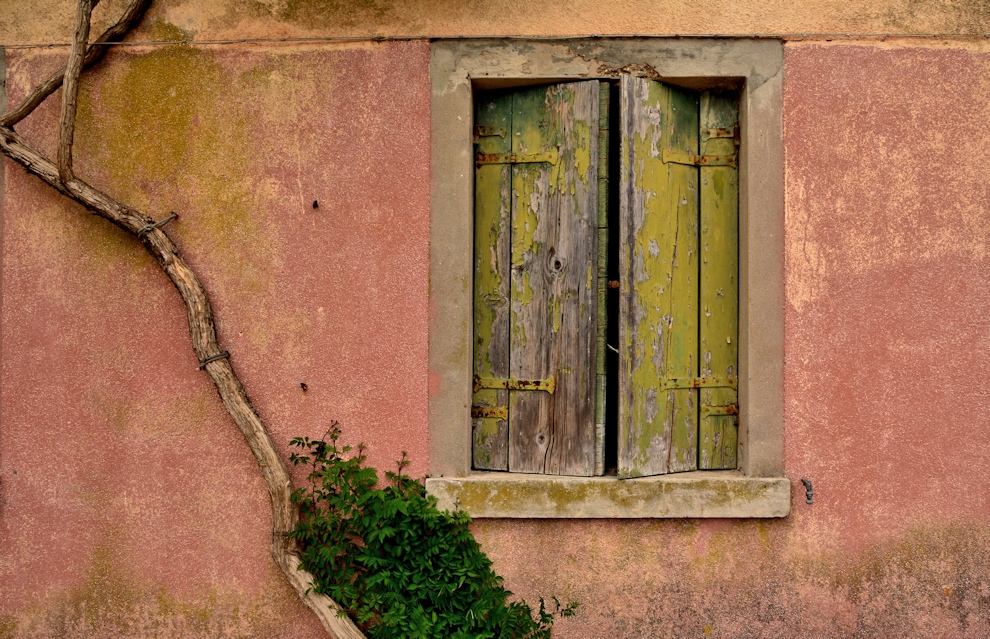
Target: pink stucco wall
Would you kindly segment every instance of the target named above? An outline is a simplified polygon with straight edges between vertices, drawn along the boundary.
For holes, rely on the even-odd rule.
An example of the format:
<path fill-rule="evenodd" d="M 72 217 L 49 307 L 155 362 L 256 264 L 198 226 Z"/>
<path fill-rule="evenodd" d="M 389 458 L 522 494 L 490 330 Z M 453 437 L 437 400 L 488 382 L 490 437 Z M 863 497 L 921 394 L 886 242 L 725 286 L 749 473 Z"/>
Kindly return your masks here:
<path fill-rule="evenodd" d="M 789 43 L 785 50 L 786 260 L 785 466 L 795 485 L 791 517 L 768 521 L 476 521 L 474 529 L 510 587 L 528 599 L 550 594 L 581 601 L 578 617 L 560 623 L 557 636 L 567 639 L 673 637 L 990 637 L 990 400 L 983 384 L 988 360 L 990 153 L 979 128 L 990 119 L 990 50 L 967 44 Z M 280 447 L 295 435 L 320 435 L 328 419 L 340 419 L 349 441 L 366 440 L 379 468 L 408 449 L 418 475 L 427 469 L 427 309 L 429 213 L 429 44 L 365 44 L 351 46 L 174 48 L 120 51 L 91 77 L 83 92 L 77 162 L 83 175 L 111 193 L 159 217 L 174 209 L 183 216 L 168 229 L 201 273 L 215 303 L 221 339 Z M 3 216 L 2 383 L 0 390 L 0 637 L 321 636 L 319 630 L 268 559 L 268 505 L 254 463 L 191 354 L 179 299 L 151 261 L 122 234 L 57 196 L 7 161 Z M 60 59 L 46 52 L 8 55 L 8 90 L 13 101 Z M 18 130 L 51 152 L 56 106 L 48 105 Z M 816 505 L 805 505 L 799 478 L 814 480 Z"/>
<path fill-rule="evenodd" d="M 384 469 L 408 449 L 416 475 L 426 472 L 426 319 L 429 212 L 428 45 L 416 43 L 322 48 L 128 51 L 115 55 L 85 85 L 81 99 L 77 170 L 99 187 L 157 217 L 179 212 L 167 230 L 199 271 L 215 305 L 220 339 L 278 445 L 285 449 L 290 437 L 322 435 L 331 419 L 339 420 L 349 442 L 366 441 L 372 464 Z M 256 465 L 191 352 L 181 300 L 153 261 L 129 237 L 65 200 L 7 160 L 3 227 L 2 394 L 0 400 L 0 637 L 10 614 L 19 622 L 17 636 L 46 636 L 63 625 L 70 636 L 92 636 L 92 610 L 135 620 L 134 637 L 177 626 L 176 636 L 213 636 L 207 628 L 222 628 L 225 636 L 319 636 L 322 631 L 270 562 L 269 505 Z M 11 104 L 60 59 L 57 55 L 9 55 L 9 95 Z M 54 100 L 17 130 L 51 154 L 58 101 Z"/>
<path fill-rule="evenodd" d="M 973 490 L 974 482 L 990 477 L 990 394 L 983 380 L 990 372 L 990 182 L 986 179 L 990 152 L 984 136 L 968 134 L 973 125 L 990 117 L 990 49 L 892 48 L 805 45 L 788 47 L 786 60 L 787 250 L 787 456 L 789 471 L 819 477 L 822 504 L 814 510 L 819 521 L 846 521 L 834 534 L 846 545 L 878 536 L 899 534 L 915 520 L 954 521 L 974 514 L 990 525 L 990 492 Z"/>

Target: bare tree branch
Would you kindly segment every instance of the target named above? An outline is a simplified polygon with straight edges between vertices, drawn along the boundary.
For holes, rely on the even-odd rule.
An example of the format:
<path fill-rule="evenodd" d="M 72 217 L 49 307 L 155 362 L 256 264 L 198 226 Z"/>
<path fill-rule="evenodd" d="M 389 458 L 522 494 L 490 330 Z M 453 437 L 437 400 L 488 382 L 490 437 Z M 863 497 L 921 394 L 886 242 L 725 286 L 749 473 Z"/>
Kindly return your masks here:
<path fill-rule="evenodd" d="M 288 470 L 229 361 L 229 353 L 221 349 L 217 339 L 211 304 L 199 278 L 180 254 L 176 246 L 151 218 L 123 204 L 74 176 L 72 170 L 72 149 L 79 75 L 95 48 L 86 46 L 92 7 L 99 0 L 79 0 L 73 44 L 66 70 L 56 74 L 33 92 L 18 109 L 5 115 L 0 126 L 0 151 L 61 193 L 136 237 L 157 261 L 178 291 L 185 303 L 192 347 L 204 370 L 213 382 L 226 409 L 241 432 L 258 463 L 270 497 L 273 533 L 271 549 L 272 557 L 304 602 L 318 617 L 326 630 L 336 639 L 365 639 L 363 634 L 330 598 L 313 591 L 313 576 L 302 569 L 291 535 L 298 520 L 298 511 L 291 499 L 293 487 Z M 58 166 L 33 148 L 10 127 L 29 113 L 65 79 L 59 134 Z M 128 13 L 130 18 L 121 20 L 133 25 L 150 0 L 135 0 Z M 121 37 L 127 29 L 115 34 Z"/>
<path fill-rule="evenodd" d="M 83 68 L 88 68 L 100 60 L 108 48 L 105 43 L 118 41 L 138 23 L 152 0 L 134 0 L 119 20 L 109 28 L 87 49 Z M 61 86 L 65 75 L 64 67 L 53 73 L 48 79 L 33 90 L 16 108 L 9 111 L 0 118 L 0 126 L 11 128 L 26 117 L 49 96 Z M 93 8 L 98 4 L 98 0 L 93 2 Z"/>
<path fill-rule="evenodd" d="M 75 31 L 66 70 L 62 96 L 62 103 L 57 154 L 59 174 L 63 184 L 72 180 L 72 147 L 74 134 L 78 93 L 79 79 L 81 73 L 89 35 L 92 6 L 92 0 L 78 0 Z"/>
<path fill-rule="evenodd" d="M 271 499 L 273 536 L 271 551 L 274 560 L 304 602 L 318 617 L 327 631 L 337 639 L 364 639 L 364 635 L 346 615 L 338 615 L 339 606 L 329 598 L 311 590 L 314 583 L 312 576 L 302 569 L 290 535 L 298 520 L 298 512 L 291 500 L 292 484 L 289 472 L 227 358 L 206 362 L 203 367 L 214 384 L 225 407 L 244 437 L 259 465 Z M 30 146 L 22 137 L 9 128 L 0 127 L 0 151 L 51 186 L 96 214 L 137 237 L 156 260 L 179 292 L 185 304 L 193 349 L 200 362 L 224 353 L 217 341 L 211 305 L 200 280 L 161 228 L 144 229 L 154 221 L 140 212 L 119 202 L 78 178 L 63 181 L 55 164 Z"/>

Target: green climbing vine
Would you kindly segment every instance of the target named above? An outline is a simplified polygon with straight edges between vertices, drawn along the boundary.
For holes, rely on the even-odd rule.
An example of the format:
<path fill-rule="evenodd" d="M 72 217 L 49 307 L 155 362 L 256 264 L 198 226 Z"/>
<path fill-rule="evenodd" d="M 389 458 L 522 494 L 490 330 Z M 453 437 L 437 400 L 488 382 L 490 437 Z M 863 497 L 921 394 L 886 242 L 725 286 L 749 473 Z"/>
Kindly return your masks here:
<path fill-rule="evenodd" d="M 404 452 L 395 471 L 386 472 L 387 485 L 379 487 L 376 469 L 363 465 L 366 459 L 362 445 L 350 456 L 351 447 L 338 445 L 341 432 L 335 422 L 322 439 L 295 438 L 290 445 L 300 450 L 289 457 L 293 464 L 310 466 L 310 486 L 297 489 L 292 496 L 302 515 L 293 535 L 300 548 L 303 568 L 315 577 L 317 591 L 334 599 L 371 639 L 549 639 L 555 618 L 573 616 L 577 603 L 562 604 L 555 598 L 549 607 L 541 597 L 537 611 L 521 600 L 509 601 L 510 595 L 469 529 L 469 518 L 464 512 L 440 512 L 433 497 L 426 495 L 424 485 L 403 473 L 409 462 Z"/>

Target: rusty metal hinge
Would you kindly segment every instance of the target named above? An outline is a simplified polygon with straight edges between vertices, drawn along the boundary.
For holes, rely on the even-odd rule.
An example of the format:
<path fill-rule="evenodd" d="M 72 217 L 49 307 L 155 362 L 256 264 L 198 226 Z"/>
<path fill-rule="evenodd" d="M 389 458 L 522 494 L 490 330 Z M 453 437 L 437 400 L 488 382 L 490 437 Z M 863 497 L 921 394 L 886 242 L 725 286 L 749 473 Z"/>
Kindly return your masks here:
<path fill-rule="evenodd" d="M 740 139 L 740 133 L 739 126 L 737 125 L 731 128 L 706 128 L 701 130 L 700 137 L 702 142 L 715 138 L 731 138 L 738 142 Z"/>
<path fill-rule="evenodd" d="M 558 152 L 556 149 L 547 152 L 535 153 L 516 153 L 498 154 L 476 153 L 476 166 L 495 164 L 506 164 L 537 163 L 544 162 L 556 165 L 558 161 Z"/>
<path fill-rule="evenodd" d="M 550 394 L 554 393 L 556 384 L 555 377 L 552 375 L 543 380 L 526 380 L 506 378 L 484 378 L 477 376 L 474 377 L 474 392 L 483 389 L 499 389 L 533 391 L 544 391 Z"/>
<path fill-rule="evenodd" d="M 492 137 L 497 136 L 504 139 L 506 136 L 506 126 L 498 127 L 479 125 L 474 126 L 474 136 L 475 140 L 481 137 Z"/>
<path fill-rule="evenodd" d="M 475 419 L 493 419 L 508 420 L 508 406 L 498 406 L 494 407 L 488 406 L 471 406 L 471 417 Z"/>
<path fill-rule="evenodd" d="M 662 379 L 660 382 L 660 390 L 664 391 L 681 389 L 704 388 L 726 388 L 737 389 L 737 378 L 733 377 L 697 377 L 695 378 L 674 378 Z"/>
<path fill-rule="evenodd" d="M 672 152 L 666 149 L 662 150 L 662 161 L 665 163 L 672 163 L 696 166 L 726 166 L 737 167 L 737 157 L 735 154 L 723 155 L 702 155 L 704 156 Z"/>
<path fill-rule="evenodd" d="M 731 416 L 738 417 L 739 413 L 739 408 L 737 403 L 726 405 L 715 405 L 701 404 L 701 417 L 704 418 L 714 416 Z"/>

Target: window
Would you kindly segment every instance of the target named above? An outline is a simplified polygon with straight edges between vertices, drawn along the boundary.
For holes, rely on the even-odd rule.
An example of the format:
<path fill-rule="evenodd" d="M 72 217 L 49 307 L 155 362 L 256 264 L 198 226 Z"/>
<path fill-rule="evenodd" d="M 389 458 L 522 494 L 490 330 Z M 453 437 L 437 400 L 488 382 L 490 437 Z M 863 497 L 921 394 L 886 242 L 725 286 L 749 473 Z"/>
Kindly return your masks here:
<path fill-rule="evenodd" d="M 433 43 L 431 66 L 433 94 L 432 167 L 430 388 L 431 477 L 426 486 L 446 506 L 458 505 L 477 517 L 560 517 L 785 516 L 789 510 L 789 482 L 782 474 L 782 167 L 780 105 L 782 52 L 780 42 L 735 40 L 599 39 L 584 41 L 458 41 Z M 609 459 L 600 408 L 602 336 L 595 320 L 603 269 L 596 240 L 602 229 L 597 183 L 610 163 L 599 160 L 598 132 L 620 130 L 627 143 L 623 165 L 642 163 L 639 174 L 611 176 L 612 191 L 621 183 L 619 260 L 621 349 L 642 355 L 655 346 L 644 341 L 638 322 L 661 321 L 691 334 L 676 341 L 685 356 L 676 371 L 632 365 L 645 357 L 623 357 L 627 368 L 612 376 L 623 406 L 614 454 L 621 477 L 599 476 Z M 635 247 L 641 224 L 666 224 L 672 219 L 698 228 L 698 244 Z M 530 331 L 553 331 L 558 321 L 574 322 L 574 352 L 521 348 Z M 649 108 L 659 100 L 687 118 L 673 128 L 674 139 L 649 140 L 649 129 L 662 132 Z M 675 258 L 673 250 L 693 253 L 681 272 L 668 274 L 687 283 L 661 305 L 656 298 Z M 705 272 L 704 244 L 723 255 L 733 242 L 739 247 L 737 264 Z M 475 291 L 475 255 L 499 256 L 488 289 Z M 554 431 L 531 427 L 541 420 L 521 419 L 517 452 L 505 423 L 517 416 L 554 414 Z M 706 213 L 704 188 L 737 173 L 739 186 L 724 191 L 711 213 Z M 522 208 L 515 220 L 505 219 L 504 199 L 525 190 L 536 207 Z M 669 418 L 647 392 L 662 386 L 677 396 L 678 410 Z M 656 205 L 678 208 L 677 215 L 635 217 L 630 211 Z M 604 102 L 624 102 L 624 117 L 608 119 Z M 490 314 L 490 330 L 477 331 L 474 309 Z M 526 225 L 529 214 L 557 216 L 554 224 Z M 542 128 L 534 104 L 555 105 Z M 564 272 L 576 260 L 587 266 L 583 279 Z M 696 463 L 703 468 L 737 468 L 645 476 L 689 468 Z M 700 441 L 701 452 L 686 453 L 681 439 Z M 517 227 L 519 242 L 499 235 L 504 227 Z M 521 390 L 523 384 L 554 386 L 554 392 Z M 492 107 L 475 119 L 474 98 Z M 479 472 L 474 468 L 506 468 L 523 474 Z M 735 125 L 715 117 L 734 118 L 738 103 L 739 147 Z M 566 235 L 541 238 L 526 235 L 560 230 Z M 499 232 L 474 234 L 476 214 L 480 225 Z M 482 357 L 476 358 L 476 331 L 482 338 Z M 733 439 L 735 412 L 740 416 L 737 444 Z M 656 447 L 673 441 L 676 455 Z M 557 223 L 562 206 L 568 213 L 564 227 Z M 576 313 L 557 313 L 566 304 L 575 305 Z M 514 310 L 522 314 L 514 324 L 505 320 Z M 474 134 L 484 157 L 475 158 Z M 544 250 L 526 255 L 535 241 Z M 738 290 L 738 312 L 730 309 Z"/>
<path fill-rule="evenodd" d="M 738 264 L 737 98 L 734 91 L 715 89 L 696 91 L 622 73 L 621 82 L 587 81 L 475 93 L 474 118 L 475 157 L 473 460 L 473 469 L 586 476 L 603 475 L 606 468 L 624 478 L 706 469 L 736 468 Z M 621 347 L 610 347 L 622 358 L 606 358 L 606 325 L 618 323 Z M 618 416 L 605 417 L 606 379 L 617 385 Z M 615 92 L 622 121 L 611 121 L 611 94 Z M 618 273 L 611 290 L 605 288 L 608 273 Z"/>

